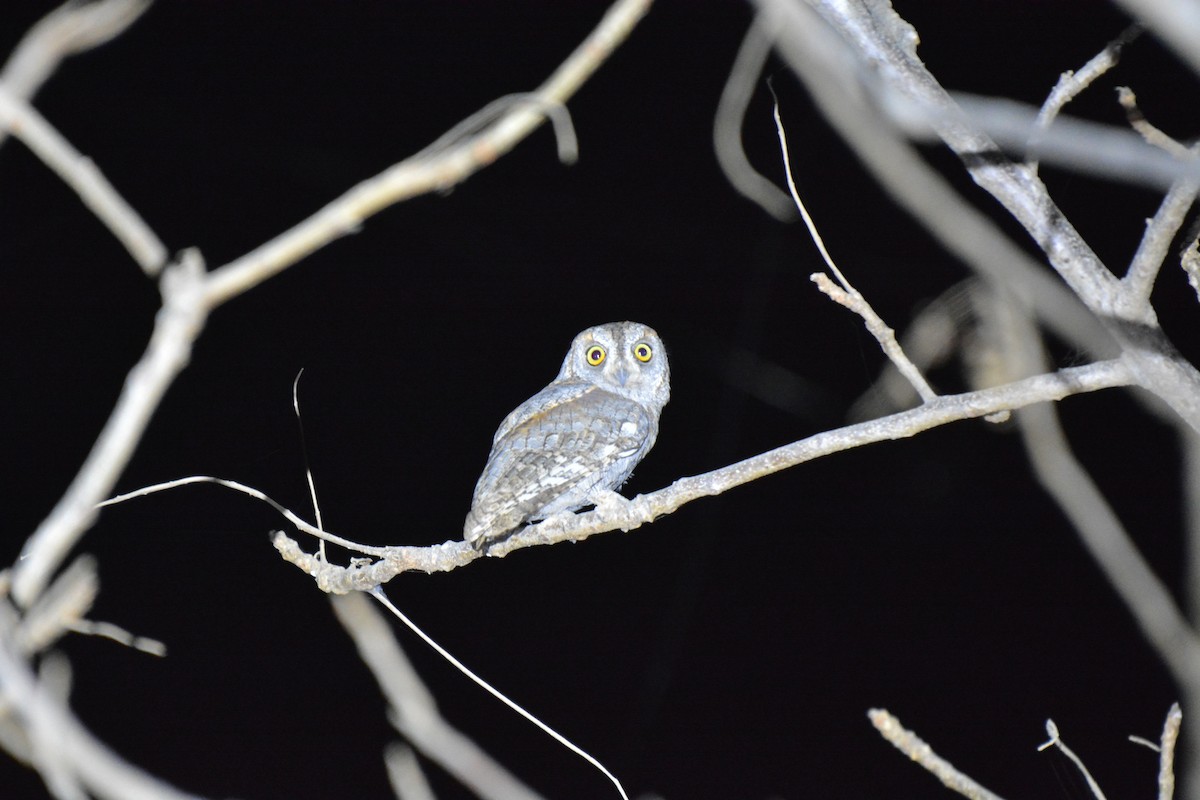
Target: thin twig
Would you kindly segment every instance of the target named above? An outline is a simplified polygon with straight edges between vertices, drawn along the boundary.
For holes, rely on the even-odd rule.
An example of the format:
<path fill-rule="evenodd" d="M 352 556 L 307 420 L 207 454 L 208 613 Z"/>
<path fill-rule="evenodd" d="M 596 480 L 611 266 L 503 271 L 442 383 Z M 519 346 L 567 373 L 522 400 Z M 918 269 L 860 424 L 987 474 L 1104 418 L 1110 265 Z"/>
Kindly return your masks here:
<path fill-rule="evenodd" d="M 1141 27 L 1135 24 L 1129 27 L 1077 71 L 1064 71 L 1044 102 L 1036 117 L 1034 133 L 1031 137 L 1027 148 L 1032 155 L 1026 162 L 1036 175 L 1038 166 L 1037 153 L 1041 139 L 1063 107 L 1118 63 L 1122 49 L 1141 33 Z"/>
<path fill-rule="evenodd" d="M 938 397 L 920 372 L 903 351 L 896 339 L 894 330 L 887 326 L 866 300 L 849 282 L 832 259 L 814 222 L 801 199 L 796 188 L 792 172 L 785 130 L 781 118 L 777 100 L 773 107 L 773 115 L 780 143 L 786 178 L 790 193 L 820 254 L 841 285 L 842 290 L 838 290 L 824 274 L 818 273 L 809 276 L 819 289 L 832 299 L 862 317 L 869 332 L 874 336 L 886 355 L 913 386 L 924 402 Z"/>
<path fill-rule="evenodd" d="M 1186 162 L 1194 161 L 1195 157 L 1193 150 L 1150 123 L 1137 105 L 1136 95 L 1128 86 L 1118 86 L 1116 89 L 1119 103 L 1125 111 L 1128 123 L 1147 143 L 1162 150 L 1173 158 Z"/>
<path fill-rule="evenodd" d="M 299 529 L 325 542 L 329 542 L 366 555 L 381 557 L 388 554 L 388 548 L 374 547 L 357 543 L 324 530 L 320 526 L 319 515 L 317 525 L 312 525 L 261 491 L 235 481 L 208 476 L 190 476 L 148 486 L 110 498 L 96 505 L 100 508 L 116 505 L 130 500 L 189 485 L 209 483 L 235 490 L 266 503 Z"/>
<path fill-rule="evenodd" d="M 952 764 L 936 754 L 929 745 L 912 732 L 904 728 L 896 717 L 882 709 L 870 709 L 868 716 L 876 730 L 890 743 L 908 757 L 934 775 L 948 788 L 971 800 L 1002 800 L 998 796 L 955 768 Z"/>
<path fill-rule="evenodd" d="M 755 0 L 762 11 L 780 16 L 787 24 L 777 46 L 809 90 L 818 107 L 899 206 L 925 227 L 945 249 L 978 273 L 1010 291 L 1037 314 L 1040 322 L 1059 336 L 1096 358 L 1111 358 L 1116 349 L 1111 336 L 1081 301 L 997 227 L 991 219 L 977 210 L 888 125 L 877 108 L 861 101 L 852 68 L 847 72 L 845 45 L 830 54 L 838 40 L 823 30 L 820 18 L 807 5 L 786 3 L 781 0 Z"/>
<path fill-rule="evenodd" d="M 1073 762 L 1083 775 L 1094 796 L 1099 800 L 1107 800 L 1100 787 L 1082 761 L 1060 738 L 1058 729 L 1053 720 L 1047 719 L 1046 724 L 1046 731 L 1051 738 L 1037 748 L 1039 752 L 1052 746 L 1056 747 Z"/>
<path fill-rule="evenodd" d="M 376 587 L 369 594 L 390 611 L 421 639 L 444 659 L 468 678 L 522 717 L 538 728 L 564 747 L 580 757 L 606 777 L 614 786 L 623 800 L 630 800 L 619 779 L 598 760 L 501 692 L 470 669 L 420 628 L 393 604 L 380 587 Z M 496 795 L 485 795 L 492 798 Z"/>
<path fill-rule="evenodd" d="M 918 109 L 952 151 L 964 159 L 975 182 L 996 198 L 1042 249 L 1057 272 L 1092 312 L 1104 320 L 1109 336 L 1118 342 L 1136 383 L 1156 395 L 1187 425 L 1200 432 L 1200 371 L 1180 356 L 1152 318 L 1124 320 L 1120 317 L 1121 285 L 1055 205 L 1045 186 L 1026 167 L 1003 160 L 994 142 L 976 122 L 976 112 L 962 114 L 960 96 L 951 97 L 930 73 L 916 52 L 918 39 L 913 28 L 888 5 L 813 0 L 809 3 L 789 3 L 782 0 L 755 0 L 758 6 L 768 8 L 783 23 L 777 48 L 795 67 L 796 74 L 809 85 L 823 112 L 875 172 L 892 172 L 886 156 L 911 147 L 882 143 L 896 135 L 863 110 L 859 78 L 880 87 L 875 104 L 887 104 L 891 95 Z M 1149 151 L 1159 160 L 1167 187 L 1180 178 L 1181 172 L 1200 176 L 1200 164 L 1182 165 L 1124 131 L 1135 143 L 1124 147 Z M 905 186 L 890 186 L 909 208 L 927 198 Z M 1026 296 L 1027 285 L 1013 287 L 1034 308 L 1046 308 L 1045 299 L 1030 301 Z M 932 207 L 919 212 L 925 221 L 945 208 Z M 846 50 L 861 69 L 847 69 Z M 874 152 L 858 149 L 861 142 L 869 139 Z M 1007 286 L 1011 273 L 996 276 Z M 897 157 L 908 162 L 913 156 L 904 151 Z M 1089 152 L 1088 160 L 1102 160 Z"/>
<path fill-rule="evenodd" d="M 18 138 L 69 186 L 100 221 L 104 223 L 148 275 L 157 275 L 167 260 L 167 249 L 132 207 L 117 192 L 91 160 L 81 154 L 33 108 L 0 83 L 0 126 Z"/>
<path fill-rule="evenodd" d="M 1154 217 L 1147 221 L 1146 230 L 1123 280 L 1123 315 L 1127 317 L 1146 317 L 1154 313 L 1150 303 L 1151 293 L 1162 265 L 1169 253 L 1171 244 L 1183 225 L 1200 189 L 1200 182 L 1193 180 L 1183 180 L 1174 185 L 1165 196 Z"/>
<path fill-rule="evenodd" d="M 1182 227 L 1200 189 L 1200 181 L 1193 179 L 1181 179 L 1172 186 L 1152 219 L 1148 221 L 1147 228 L 1123 281 L 1126 304 L 1131 307 L 1126 313 L 1133 314 L 1150 312 L 1150 295 L 1156 279 L 1174 238 Z M 1183 145 L 1150 123 L 1138 108 L 1135 94 L 1127 87 L 1118 87 L 1118 101 L 1125 110 L 1130 125 L 1149 143 L 1163 150 L 1183 162 L 1194 162 L 1200 150 Z"/>
<path fill-rule="evenodd" d="M 404 653 L 387 623 L 361 592 L 332 598 L 332 606 L 338 620 L 354 642 L 360 657 L 375 677 L 392 710 L 391 719 L 396 728 L 421 752 L 482 797 L 515 800 L 538 800 L 539 796 L 470 739 L 447 722 L 438 711 L 434 698 Z"/>

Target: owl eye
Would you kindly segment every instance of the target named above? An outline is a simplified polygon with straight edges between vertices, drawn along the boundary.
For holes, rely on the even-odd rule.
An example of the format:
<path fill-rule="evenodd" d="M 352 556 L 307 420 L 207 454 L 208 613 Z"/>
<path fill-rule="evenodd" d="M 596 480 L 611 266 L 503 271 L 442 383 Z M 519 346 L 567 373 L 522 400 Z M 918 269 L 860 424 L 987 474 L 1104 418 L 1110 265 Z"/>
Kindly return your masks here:
<path fill-rule="evenodd" d="M 653 349 L 647 342 L 639 342 L 632 347 L 633 354 L 637 360 L 643 363 L 649 362 L 653 356 Z"/>
<path fill-rule="evenodd" d="M 605 348 L 599 345 L 591 345 L 586 351 L 585 356 L 589 365 L 594 366 L 598 366 L 603 363 L 606 357 L 606 352 Z"/>

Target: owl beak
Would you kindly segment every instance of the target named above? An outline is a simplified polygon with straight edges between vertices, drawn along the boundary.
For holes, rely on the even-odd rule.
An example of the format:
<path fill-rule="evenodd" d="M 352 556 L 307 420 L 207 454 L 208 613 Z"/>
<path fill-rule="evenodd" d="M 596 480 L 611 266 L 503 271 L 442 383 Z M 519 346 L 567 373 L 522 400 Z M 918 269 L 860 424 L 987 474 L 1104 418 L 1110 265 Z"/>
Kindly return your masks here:
<path fill-rule="evenodd" d="M 613 376 L 618 384 L 623 387 L 625 387 L 630 376 L 629 370 L 623 367 L 618 369 L 617 369 Z"/>

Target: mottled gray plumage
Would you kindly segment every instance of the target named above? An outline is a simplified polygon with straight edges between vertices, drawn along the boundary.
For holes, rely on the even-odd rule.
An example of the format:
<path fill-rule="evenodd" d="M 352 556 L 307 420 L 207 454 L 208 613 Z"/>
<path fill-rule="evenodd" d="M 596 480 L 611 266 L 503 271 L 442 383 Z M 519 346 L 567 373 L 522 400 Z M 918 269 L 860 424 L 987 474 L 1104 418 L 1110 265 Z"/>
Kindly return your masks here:
<path fill-rule="evenodd" d="M 555 380 L 508 415 L 497 430 L 488 460 L 474 491 L 472 507 L 464 523 L 464 539 L 480 549 L 510 534 L 523 524 L 594 503 L 596 495 L 617 489 L 656 442 L 660 414 L 669 398 L 669 368 L 663 344 L 653 329 L 635 322 L 618 322 L 589 328 L 576 336 Z"/>

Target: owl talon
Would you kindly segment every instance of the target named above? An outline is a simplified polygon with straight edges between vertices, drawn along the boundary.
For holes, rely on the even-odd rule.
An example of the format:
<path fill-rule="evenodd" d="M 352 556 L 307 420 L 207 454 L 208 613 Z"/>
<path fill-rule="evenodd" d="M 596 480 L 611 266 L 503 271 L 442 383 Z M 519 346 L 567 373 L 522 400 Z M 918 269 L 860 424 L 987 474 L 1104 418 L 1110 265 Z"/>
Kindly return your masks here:
<path fill-rule="evenodd" d="M 589 499 L 595 506 L 596 511 L 605 519 L 615 516 L 623 516 L 629 511 L 630 501 L 626 498 L 613 490 L 601 489 L 593 492 Z"/>

